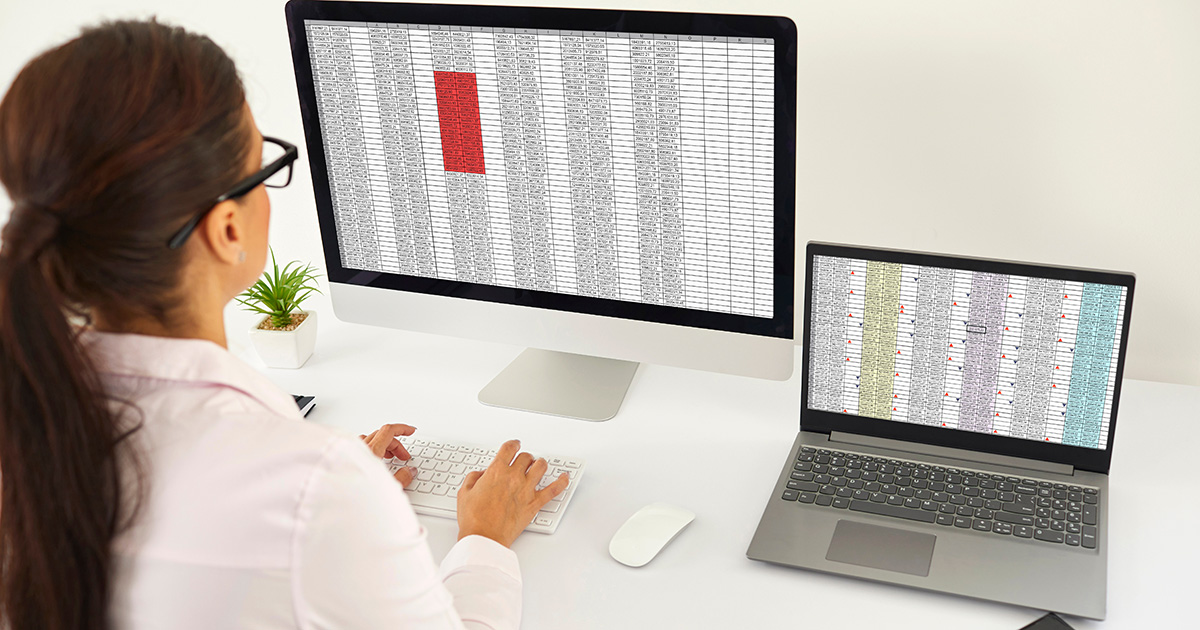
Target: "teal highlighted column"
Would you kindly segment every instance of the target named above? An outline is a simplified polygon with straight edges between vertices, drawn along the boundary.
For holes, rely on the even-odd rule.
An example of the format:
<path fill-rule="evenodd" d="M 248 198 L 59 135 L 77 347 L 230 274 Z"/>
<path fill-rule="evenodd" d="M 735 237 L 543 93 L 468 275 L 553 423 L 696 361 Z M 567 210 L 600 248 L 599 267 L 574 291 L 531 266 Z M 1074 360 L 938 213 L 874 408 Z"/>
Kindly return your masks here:
<path fill-rule="evenodd" d="M 1112 352 L 1119 315 L 1119 307 L 1122 288 L 1118 286 L 1094 284 L 1085 284 L 1081 298 L 1081 307 L 1064 423 L 1063 444 L 1097 448 L 1100 441 L 1105 402 L 1108 391 L 1109 374 L 1112 368 Z"/>

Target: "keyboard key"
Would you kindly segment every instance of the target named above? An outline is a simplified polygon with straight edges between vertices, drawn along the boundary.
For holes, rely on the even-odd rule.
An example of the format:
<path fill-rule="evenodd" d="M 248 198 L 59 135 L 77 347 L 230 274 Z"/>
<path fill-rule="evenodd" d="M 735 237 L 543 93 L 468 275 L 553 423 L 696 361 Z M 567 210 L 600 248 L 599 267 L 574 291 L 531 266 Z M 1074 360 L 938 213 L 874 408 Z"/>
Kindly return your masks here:
<path fill-rule="evenodd" d="M 450 487 L 443 483 L 436 483 L 433 488 L 432 494 L 440 496 L 444 496 L 448 491 Z"/>
<path fill-rule="evenodd" d="M 1033 526 L 1033 516 L 1013 514 L 1006 512 L 997 512 L 995 516 L 995 520 L 1018 525 Z"/>
<path fill-rule="evenodd" d="M 430 494 L 434 486 L 435 485 L 428 481 L 421 481 L 416 484 L 415 491 L 421 493 Z"/>
<path fill-rule="evenodd" d="M 808 482 L 802 481 L 797 481 L 793 480 L 788 482 L 787 485 L 788 489 L 800 491 L 813 492 L 817 492 L 820 487 L 817 483 L 809 481 Z"/>
<path fill-rule="evenodd" d="M 1084 548 L 1095 549 L 1097 544 L 1096 537 L 1096 527 L 1086 526 L 1083 529 L 1083 533 L 1081 537 L 1082 545 Z"/>
<path fill-rule="evenodd" d="M 972 523 L 972 529 L 978 531 L 982 531 L 986 532 L 991 530 L 991 521 L 980 519 L 975 519 Z"/>
<path fill-rule="evenodd" d="M 970 528 L 972 523 L 972 519 L 962 516 L 956 516 L 954 522 L 954 526 L 960 528 Z"/>
<path fill-rule="evenodd" d="M 1034 538 L 1038 540 L 1055 543 L 1064 543 L 1064 533 L 1055 531 L 1043 529 L 1036 529 L 1035 532 Z"/>
<path fill-rule="evenodd" d="M 1033 535 L 1033 528 L 1028 526 L 1020 525 L 1013 525 L 1013 535 L 1018 537 L 1025 538 L 1031 538 Z"/>
<path fill-rule="evenodd" d="M 1002 522 L 993 522 L 992 532 L 997 534 L 1004 535 L 1010 535 L 1012 532 L 1013 525 L 1008 523 Z"/>
<path fill-rule="evenodd" d="M 850 505 L 850 510 L 929 523 L 933 523 L 936 517 L 933 513 L 921 510 L 864 501 L 853 500 Z"/>
<path fill-rule="evenodd" d="M 828 506 L 832 504 L 833 497 L 823 494 L 816 496 L 815 503 L 820 506 Z"/>
<path fill-rule="evenodd" d="M 845 509 L 849 507 L 850 503 L 850 499 L 844 498 L 838 497 L 840 498 L 834 498 L 832 504 L 834 508 Z"/>
<path fill-rule="evenodd" d="M 813 503 L 817 495 L 813 492 L 801 492 L 797 500 L 801 503 L 806 503 L 810 504 Z"/>
<path fill-rule="evenodd" d="M 1072 546 L 1080 546 L 1081 542 L 1081 537 L 1077 534 L 1068 533 L 1066 536 L 1066 544 Z"/>
<path fill-rule="evenodd" d="M 949 526 L 953 525 L 954 518 L 952 516 L 945 514 L 938 514 L 936 522 L 940 525 Z"/>
<path fill-rule="evenodd" d="M 1093 526 L 1097 524 L 1097 506 L 1084 504 L 1083 513 L 1083 521 L 1084 525 Z"/>
<path fill-rule="evenodd" d="M 1035 508 L 1028 505 L 1017 503 L 1003 503 L 1003 511 L 1017 514 L 1030 515 L 1032 516 L 1035 512 Z"/>

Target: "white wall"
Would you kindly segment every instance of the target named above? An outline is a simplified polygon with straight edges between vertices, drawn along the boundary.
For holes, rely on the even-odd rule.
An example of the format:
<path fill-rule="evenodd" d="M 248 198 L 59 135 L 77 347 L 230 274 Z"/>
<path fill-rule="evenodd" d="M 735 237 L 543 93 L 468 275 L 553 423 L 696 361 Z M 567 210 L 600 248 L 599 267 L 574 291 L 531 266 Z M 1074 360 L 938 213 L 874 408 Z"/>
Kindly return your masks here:
<path fill-rule="evenodd" d="M 1200 231 L 1200 3 L 1184 0 L 1013 0 L 991 1 L 933 0 L 711 1 L 621 0 L 610 7 L 782 14 L 791 17 L 799 28 L 798 241 L 823 240 L 1132 271 L 1138 276 L 1127 376 L 1200 385 L 1200 279 L 1196 241 Z M 210 35 L 230 52 L 243 72 L 260 129 L 302 144 L 303 138 L 281 0 L 0 0 L 0 85 L 6 87 L 27 59 L 101 18 L 157 16 Z M 289 189 L 273 192 L 272 242 L 282 259 L 322 260 L 309 178 L 298 168 L 298 178 Z M 0 197 L 0 220 L 8 214 L 9 200 Z M 597 6 L 596 2 L 567 2 L 561 6 Z"/>

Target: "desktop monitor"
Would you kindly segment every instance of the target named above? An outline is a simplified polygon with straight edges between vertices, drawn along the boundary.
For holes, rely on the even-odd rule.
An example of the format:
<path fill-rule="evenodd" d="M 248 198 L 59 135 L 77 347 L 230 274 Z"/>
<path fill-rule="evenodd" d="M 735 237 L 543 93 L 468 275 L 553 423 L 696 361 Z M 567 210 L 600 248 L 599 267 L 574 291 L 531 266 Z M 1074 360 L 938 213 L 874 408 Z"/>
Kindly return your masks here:
<path fill-rule="evenodd" d="M 796 54 L 796 25 L 782 17 L 546 8 L 290 0 L 286 13 L 334 313 L 347 321 L 510 343 L 530 347 L 479 394 L 483 402 L 596 421 L 615 415 L 639 361 L 780 380 L 788 379 L 793 369 Z"/>

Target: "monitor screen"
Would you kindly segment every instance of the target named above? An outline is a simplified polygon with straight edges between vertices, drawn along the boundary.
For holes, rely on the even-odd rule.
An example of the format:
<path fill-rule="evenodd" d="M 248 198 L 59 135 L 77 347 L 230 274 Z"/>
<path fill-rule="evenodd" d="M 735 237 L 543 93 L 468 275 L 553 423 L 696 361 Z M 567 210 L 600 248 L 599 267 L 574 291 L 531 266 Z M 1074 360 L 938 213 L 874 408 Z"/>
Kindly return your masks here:
<path fill-rule="evenodd" d="M 587 10 L 340 3 L 300 3 L 292 37 L 331 281 L 778 337 L 791 338 L 794 273 L 794 24 L 779 18 Z"/>
<path fill-rule="evenodd" d="M 1102 450 L 1108 447 L 1128 290 L 1124 286 L 822 255 L 815 255 L 812 262 L 807 405 L 809 409 Z"/>

